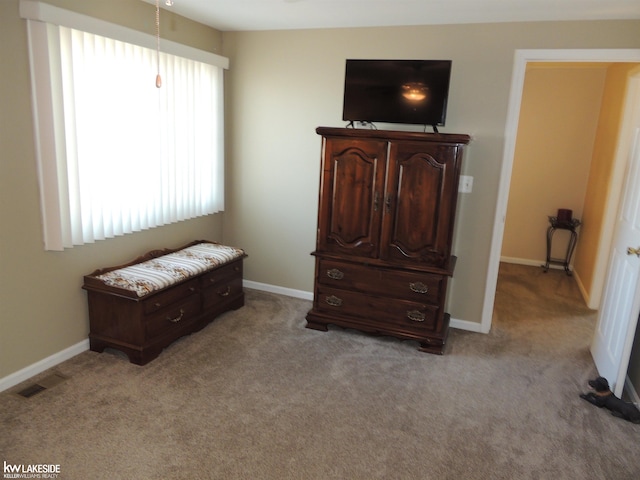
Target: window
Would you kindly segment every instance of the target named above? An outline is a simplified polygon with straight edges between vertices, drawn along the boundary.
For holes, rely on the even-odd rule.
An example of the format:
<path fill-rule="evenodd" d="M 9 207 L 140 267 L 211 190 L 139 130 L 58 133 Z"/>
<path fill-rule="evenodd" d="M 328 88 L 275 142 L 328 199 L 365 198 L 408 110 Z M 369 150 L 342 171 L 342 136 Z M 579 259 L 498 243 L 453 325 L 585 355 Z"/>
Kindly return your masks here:
<path fill-rule="evenodd" d="M 154 48 L 135 41 L 117 40 L 110 37 L 122 35 L 121 28 L 98 22 L 99 28 L 77 28 L 32 18 L 28 20 L 39 176 L 44 232 L 45 250 L 58 250 L 222 211 L 224 207 L 223 116 L 223 70 L 226 59 L 197 50 L 196 59 L 163 51 L 159 56 L 162 88 L 155 87 L 158 53 Z M 35 2 L 22 3 L 38 5 L 59 14 L 59 9 Z M 66 11 L 64 24 L 80 16 Z M 116 35 L 102 35 L 94 30 L 116 30 Z"/>

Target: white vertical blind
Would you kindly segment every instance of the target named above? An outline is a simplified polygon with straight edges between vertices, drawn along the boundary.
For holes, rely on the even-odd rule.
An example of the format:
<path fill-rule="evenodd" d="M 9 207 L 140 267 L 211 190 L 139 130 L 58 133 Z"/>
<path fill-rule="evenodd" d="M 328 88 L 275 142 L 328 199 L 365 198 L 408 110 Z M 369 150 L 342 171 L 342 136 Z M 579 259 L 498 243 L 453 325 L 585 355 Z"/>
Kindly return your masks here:
<path fill-rule="evenodd" d="M 223 112 L 223 71 L 221 67 L 165 53 L 160 53 L 160 70 L 163 81 L 162 88 L 156 89 L 157 53 L 152 49 L 65 27 L 29 21 L 34 99 L 45 245 L 47 250 L 58 250 L 217 212 L 224 209 Z"/>

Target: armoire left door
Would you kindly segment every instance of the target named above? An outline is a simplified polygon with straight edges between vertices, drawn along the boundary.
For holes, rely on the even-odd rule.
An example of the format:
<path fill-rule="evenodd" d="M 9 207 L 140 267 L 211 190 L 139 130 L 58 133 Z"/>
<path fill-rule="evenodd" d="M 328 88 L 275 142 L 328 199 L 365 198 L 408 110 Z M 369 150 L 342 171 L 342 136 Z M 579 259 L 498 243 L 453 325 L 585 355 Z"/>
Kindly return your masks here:
<path fill-rule="evenodd" d="M 317 251 L 327 253 L 345 254 L 351 257 L 377 258 L 379 246 L 384 197 L 385 176 L 387 161 L 386 142 L 366 139 L 344 139 L 328 137 L 324 139 L 318 229 L 318 240 Z"/>

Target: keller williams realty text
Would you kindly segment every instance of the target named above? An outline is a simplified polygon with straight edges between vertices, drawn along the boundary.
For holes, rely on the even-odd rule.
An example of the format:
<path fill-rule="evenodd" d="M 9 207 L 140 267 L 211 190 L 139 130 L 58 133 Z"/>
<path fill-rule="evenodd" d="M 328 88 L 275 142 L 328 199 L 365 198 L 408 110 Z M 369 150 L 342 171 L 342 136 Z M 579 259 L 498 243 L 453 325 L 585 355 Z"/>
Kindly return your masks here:
<path fill-rule="evenodd" d="M 15 465 L 9 464 L 4 460 L 3 471 L 3 478 L 57 478 L 60 473 L 60 465 L 56 464 L 44 464 L 22 465 Z"/>

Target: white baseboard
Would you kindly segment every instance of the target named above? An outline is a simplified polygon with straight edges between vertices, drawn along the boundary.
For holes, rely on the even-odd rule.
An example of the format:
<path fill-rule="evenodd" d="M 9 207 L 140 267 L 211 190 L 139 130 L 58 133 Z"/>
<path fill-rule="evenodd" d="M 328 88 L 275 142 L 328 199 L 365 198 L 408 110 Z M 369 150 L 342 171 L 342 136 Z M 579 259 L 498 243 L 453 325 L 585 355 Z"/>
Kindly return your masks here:
<path fill-rule="evenodd" d="M 544 265 L 546 261 L 542 261 L 527 259 L 513 257 L 509 257 L 501 256 L 499 261 L 506 263 L 522 265 L 531 266 L 539 266 Z"/>
<path fill-rule="evenodd" d="M 38 374 L 63 362 L 89 349 L 89 340 L 86 339 L 68 348 L 54 354 L 46 358 L 5 377 L 0 380 L 0 392 L 8 389 Z"/>
<path fill-rule="evenodd" d="M 242 285 L 247 288 L 273 293 L 279 294 L 292 297 L 297 298 L 308 300 L 313 300 L 313 293 L 305 291 L 287 288 L 274 285 L 266 284 L 252 281 L 244 280 Z"/>
<path fill-rule="evenodd" d="M 481 323 L 451 318 L 450 321 L 450 327 L 452 328 L 478 333 L 489 333 L 488 331 L 484 332 Z"/>
<path fill-rule="evenodd" d="M 598 310 L 599 306 L 594 301 L 594 300 L 589 294 L 587 290 L 584 285 L 580 276 L 577 272 L 573 272 L 573 275 L 579 290 L 588 308 L 592 310 Z"/>
<path fill-rule="evenodd" d="M 546 264 L 546 260 L 536 260 L 501 256 L 500 259 L 501 262 L 520 265 L 541 267 Z M 564 269 L 563 265 L 555 264 L 550 264 L 549 269 Z M 573 267 L 570 263 L 570 269 L 573 270 Z"/>

